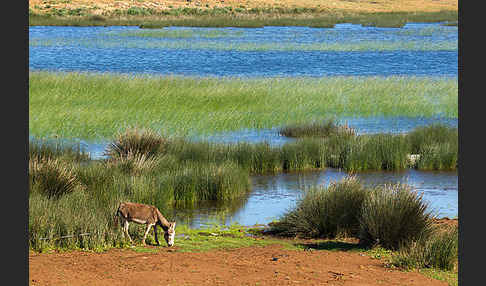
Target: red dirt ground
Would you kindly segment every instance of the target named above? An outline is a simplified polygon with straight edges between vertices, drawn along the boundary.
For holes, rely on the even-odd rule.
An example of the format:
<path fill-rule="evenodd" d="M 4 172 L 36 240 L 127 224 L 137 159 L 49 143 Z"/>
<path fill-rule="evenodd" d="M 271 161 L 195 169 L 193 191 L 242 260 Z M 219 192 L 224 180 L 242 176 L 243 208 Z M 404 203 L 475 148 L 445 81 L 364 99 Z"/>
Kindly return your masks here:
<path fill-rule="evenodd" d="M 278 244 L 264 247 L 251 247 L 220 251 L 193 253 L 175 252 L 165 246 L 157 253 L 141 253 L 129 250 L 114 249 L 101 253 L 92 253 L 75 251 L 67 253 L 35 254 L 29 254 L 29 277 L 30 285 L 197 285 L 366 285 L 447 285 L 446 282 L 432 279 L 415 272 L 407 272 L 386 268 L 383 260 L 373 259 L 357 252 L 315 250 L 311 251 L 285 250 Z"/>
<path fill-rule="evenodd" d="M 173 250 L 177 248 L 157 247 L 158 253 L 142 253 L 124 249 L 114 249 L 101 253 L 75 251 L 63 253 L 35 253 L 31 251 L 29 255 L 29 285 L 168 285 L 340 285 L 426 285 L 430 286 L 439 285 L 447 286 L 447 282 L 431 279 L 417 272 L 408 272 L 387 268 L 383 260 L 375 259 L 358 252 L 315 250 L 311 251 L 293 250 L 285 250 L 278 244 L 264 247 L 252 247 L 195 253 L 179 252 Z M 457 219 L 441 219 L 436 222 L 440 224 L 458 224 Z"/>

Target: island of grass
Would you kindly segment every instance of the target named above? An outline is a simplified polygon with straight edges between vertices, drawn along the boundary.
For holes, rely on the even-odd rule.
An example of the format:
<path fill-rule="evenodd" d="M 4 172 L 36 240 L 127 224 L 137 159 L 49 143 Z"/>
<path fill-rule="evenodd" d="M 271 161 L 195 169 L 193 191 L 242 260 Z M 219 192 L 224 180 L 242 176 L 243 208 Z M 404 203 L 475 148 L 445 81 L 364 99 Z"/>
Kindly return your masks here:
<path fill-rule="evenodd" d="M 51 1 L 29 0 L 29 25 L 91 26 L 132 25 L 148 28 L 170 26 L 219 27 L 305 26 L 316 27 L 332 27 L 338 23 L 355 23 L 369 26 L 390 27 L 400 27 L 409 22 L 443 22 L 448 25 L 457 25 L 458 17 L 458 0 L 435 1 L 431 0 L 422 1 L 414 0 L 383 0 L 379 3 L 365 0 L 332 2 L 312 0 L 300 1 L 293 0 L 279 1 L 270 0 L 258 1 L 240 1 L 236 0 L 222 1 L 209 0 L 193 1 L 185 1 L 175 0 L 171 1 L 151 0 L 133 2 L 128 1 L 77 0 L 67 1 Z"/>

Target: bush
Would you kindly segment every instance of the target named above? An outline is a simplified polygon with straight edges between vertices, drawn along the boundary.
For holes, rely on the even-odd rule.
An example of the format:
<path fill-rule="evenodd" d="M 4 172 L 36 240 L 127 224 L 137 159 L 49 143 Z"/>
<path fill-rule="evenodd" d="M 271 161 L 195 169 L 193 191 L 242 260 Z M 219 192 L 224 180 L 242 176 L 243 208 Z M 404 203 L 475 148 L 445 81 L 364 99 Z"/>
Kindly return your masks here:
<path fill-rule="evenodd" d="M 410 245 L 410 246 L 402 248 L 398 254 L 392 257 L 392 263 L 396 266 L 406 268 L 428 268 L 432 267 L 444 270 L 453 270 L 458 257 L 458 226 L 450 226 L 443 230 L 436 229 L 431 237 L 427 239 L 421 238 Z"/>
<path fill-rule="evenodd" d="M 284 127 L 279 130 L 279 134 L 284 136 L 291 137 L 327 137 L 333 134 L 344 133 L 352 135 L 355 135 L 355 129 L 350 128 L 346 125 L 342 126 L 338 125 L 337 121 L 333 119 L 321 122 L 313 122 L 305 124 L 299 124 L 291 125 Z"/>
<path fill-rule="evenodd" d="M 430 233 L 432 216 L 428 210 L 428 204 L 422 200 L 422 196 L 412 191 L 410 186 L 398 183 L 398 184 L 375 187 L 371 192 L 364 202 L 361 211 L 360 222 L 361 228 L 359 234 L 360 243 L 364 245 L 370 246 L 378 244 L 385 248 L 395 250 L 402 246 L 405 246 L 423 236 L 427 238 Z"/>
<path fill-rule="evenodd" d="M 118 158 L 142 155 L 149 157 L 164 153 L 166 146 L 167 140 L 163 138 L 158 134 L 151 130 L 133 128 L 129 128 L 123 133 L 118 133 L 114 142 L 109 144 L 106 151 L 106 155 L 112 158 Z"/>
<path fill-rule="evenodd" d="M 333 238 L 340 235 L 357 235 L 359 228 L 359 217 L 362 204 L 367 196 L 367 191 L 357 178 L 352 176 L 346 178 L 339 182 L 333 182 L 327 188 L 317 187 L 310 188 L 302 199 L 298 203 L 296 208 L 286 213 L 280 221 L 273 224 L 272 231 L 281 235 L 288 236 L 319 237 L 324 237 Z"/>
<path fill-rule="evenodd" d="M 80 187 L 79 181 L 74 172 L 73 167 L 64 162 L 57 159 L 42 160 L 32 159 L 29 162 L 29 181 L 32 191 L 41 193 L 49 198 L 57 199 L 64 195 L 73 192 L 79 185 Z"/>

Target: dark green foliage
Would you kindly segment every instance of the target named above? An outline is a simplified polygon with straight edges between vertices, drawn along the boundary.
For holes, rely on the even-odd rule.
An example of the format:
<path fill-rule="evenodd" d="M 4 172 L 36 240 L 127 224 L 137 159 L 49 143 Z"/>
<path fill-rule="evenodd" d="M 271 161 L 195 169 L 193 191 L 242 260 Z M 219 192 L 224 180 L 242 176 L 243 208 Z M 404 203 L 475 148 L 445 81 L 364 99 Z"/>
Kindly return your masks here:
<path fill-rule="evenodd" d="M 450 143 L 448 144 L 454 143 L 458 141 L 458 129 L 441 124 L 432 124 L 430 125 L 416 128 L 407 134 L 406 136 L 410 142 L 410 152 L 413 154 L 419 154 L 422 148 L 427 145 L 441 144 Z"/>
<path fill-rule="evenodd" d="M 333 238 L 339 235 L 357 235 L 359 228 L 359 219 L 361 206 L 366 197 L 368 192 L 358 180 L 354 177 L 348 177 L 339 182 L 333 182 L 327 188 L 317 187 L 310 188 L 302 199 L 298 203 L 296 208 L 286 213 L 280 221 L 273 224 L 272 231 L 281 235 L 290 236 L 317 237 L 324 237 Z"/>
<path fill-rule="evenodd" d="M 458 152 L 458 129 L 440 124 L 433 124 L 433 125 L 422 127 L 418 127 L 408 134 L 406 136 L 410 143 L 410 154 L 419 154 L 419 158 L 415 165 L 417 169 L 426 170 L 454 170 L 457 168 Z"/>
<path fill-rule="evenodd" d="M 361 228 L 359 233 L 360 243 L 370 246 L 378 244 L 387 249 L 397 249 L 414 241 L 422 236 L 427 237 L 431 229 L 431 222 L 432 214 L 428 209 L 428 205 L 417 193 L 413 192 L 409 186 L 402 184 L 380 186 L 373 189 L 370 194 L 364 202 L 361 210 L 360 223 Z"/>
<path fill-rule="evenodd" d="M 144 154 L 145 156 L 150 157 L 154 156 L 158 154 L 163 154 L 166 146 L 166 139 L 165 139 L 153 131 L 134 128 L 129 128 L 123 133 L 119 133 L 114 142 L 110 143 L 105 154 L 112 158 L 125 158 Z"/>
<path fill-rule="evenodd" d="M 336 120 L 328 120 L 323 122 L 313 122 L 305 124 L 299 124 L 289 125 L 284 127 L 279 130 L 279 134 L 289 137 L 327 137 L 331 135 L 342 133 L 349 133 L 350 135 L 354 135 L 355 131 L 347 126 L 340 126 Z"/>
<path fill-rule="evenodd" d="M 343 168 L 348 171 L 381 170 L 397 170 L 406 169 L 408 162 L 407 156 L 408 154 L 408 145 L 406 140 L 403 136 L 388 134 L 376 134 L 372 135 L 360 136 L 354 140 L 344 161 Z"/>
<path fill-rule="evenodd" d="M 407 247 L 402 248 L 398 254 L 392 257 L 392 263 L 396 266 L 404 268 L 428 268 L 432 267 L 444 270 L 453 270 L 458 258 L 458 226 L 449 226 L 444 229 L 435 229 L 434 233 L 427 239 L 421 237 L 419 240 L 415 241 Z"/>
<path fill-rule="evenodd" d="M 64 195 L 72 192 L 79 186 L 79 182 L 73 170 L 73 167 L 67 163 L 57 159 L 44 159 L 40 160 L 32 159 L 29 162 L 29 181 L 31 188 L 31 192 L 38 192 L 50 199 L 57 199 Z"/>

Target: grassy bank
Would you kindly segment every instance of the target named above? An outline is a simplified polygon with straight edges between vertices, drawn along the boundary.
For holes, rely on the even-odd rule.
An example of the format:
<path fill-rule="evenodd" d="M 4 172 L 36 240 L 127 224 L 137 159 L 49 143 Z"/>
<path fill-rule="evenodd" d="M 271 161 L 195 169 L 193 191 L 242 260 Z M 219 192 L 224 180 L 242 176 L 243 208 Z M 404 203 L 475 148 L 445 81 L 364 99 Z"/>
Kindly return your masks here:
<path fill-rule="evenodd" d="M 109 139 L 128 126 L 141 126 L 165 134 L 187 136 L 245 129 L 260 129 L 314 121 L 340 116 L 357 117 L 380 116 L 399 116 L 422 117 L 440 116 L 458 118 L 458 81 L 452 78 L 397 77 L 349 77 L 245 79 L 237 78 L 193 78 L 169 76 L 136 76 L 107 74 L 29 72 L 29 135 L 38 137 L 53 136 L 93 140 Z"/>
<path fill-rule="evenodd" d="M 115 25 L 132 26 L 139 26 L 146 28 L 177 26 L 206 27 L 246 27 L 287 26 L 332 27 L 340 23 L 349 23 L 380 27 L 400 27 L 410 22 L 436 22 L 457 23 L 458 19 L 457 10 L 453 11 L 449 10 L 430 12 L 368 12 L 350 13 L 346 11 L 340 11 L 336 12 L 323 10 L 318 8 L 282 8 L 278 7 L 272 8 L 256 8 L 244 9 L 240 7 L 214 7 L 209 9 L 195 8 L 172 8 L 160 11 L 135 6 L 125 10 L 116 10 L 100 14 L 92 14 L 89 10 L 65 8 L 61 9 L 55 8 L 45 9 L 35 12 L 31 10 L 29 14 L 29 26 L 45 25 L 66 26 L 111 26 Z"/>

